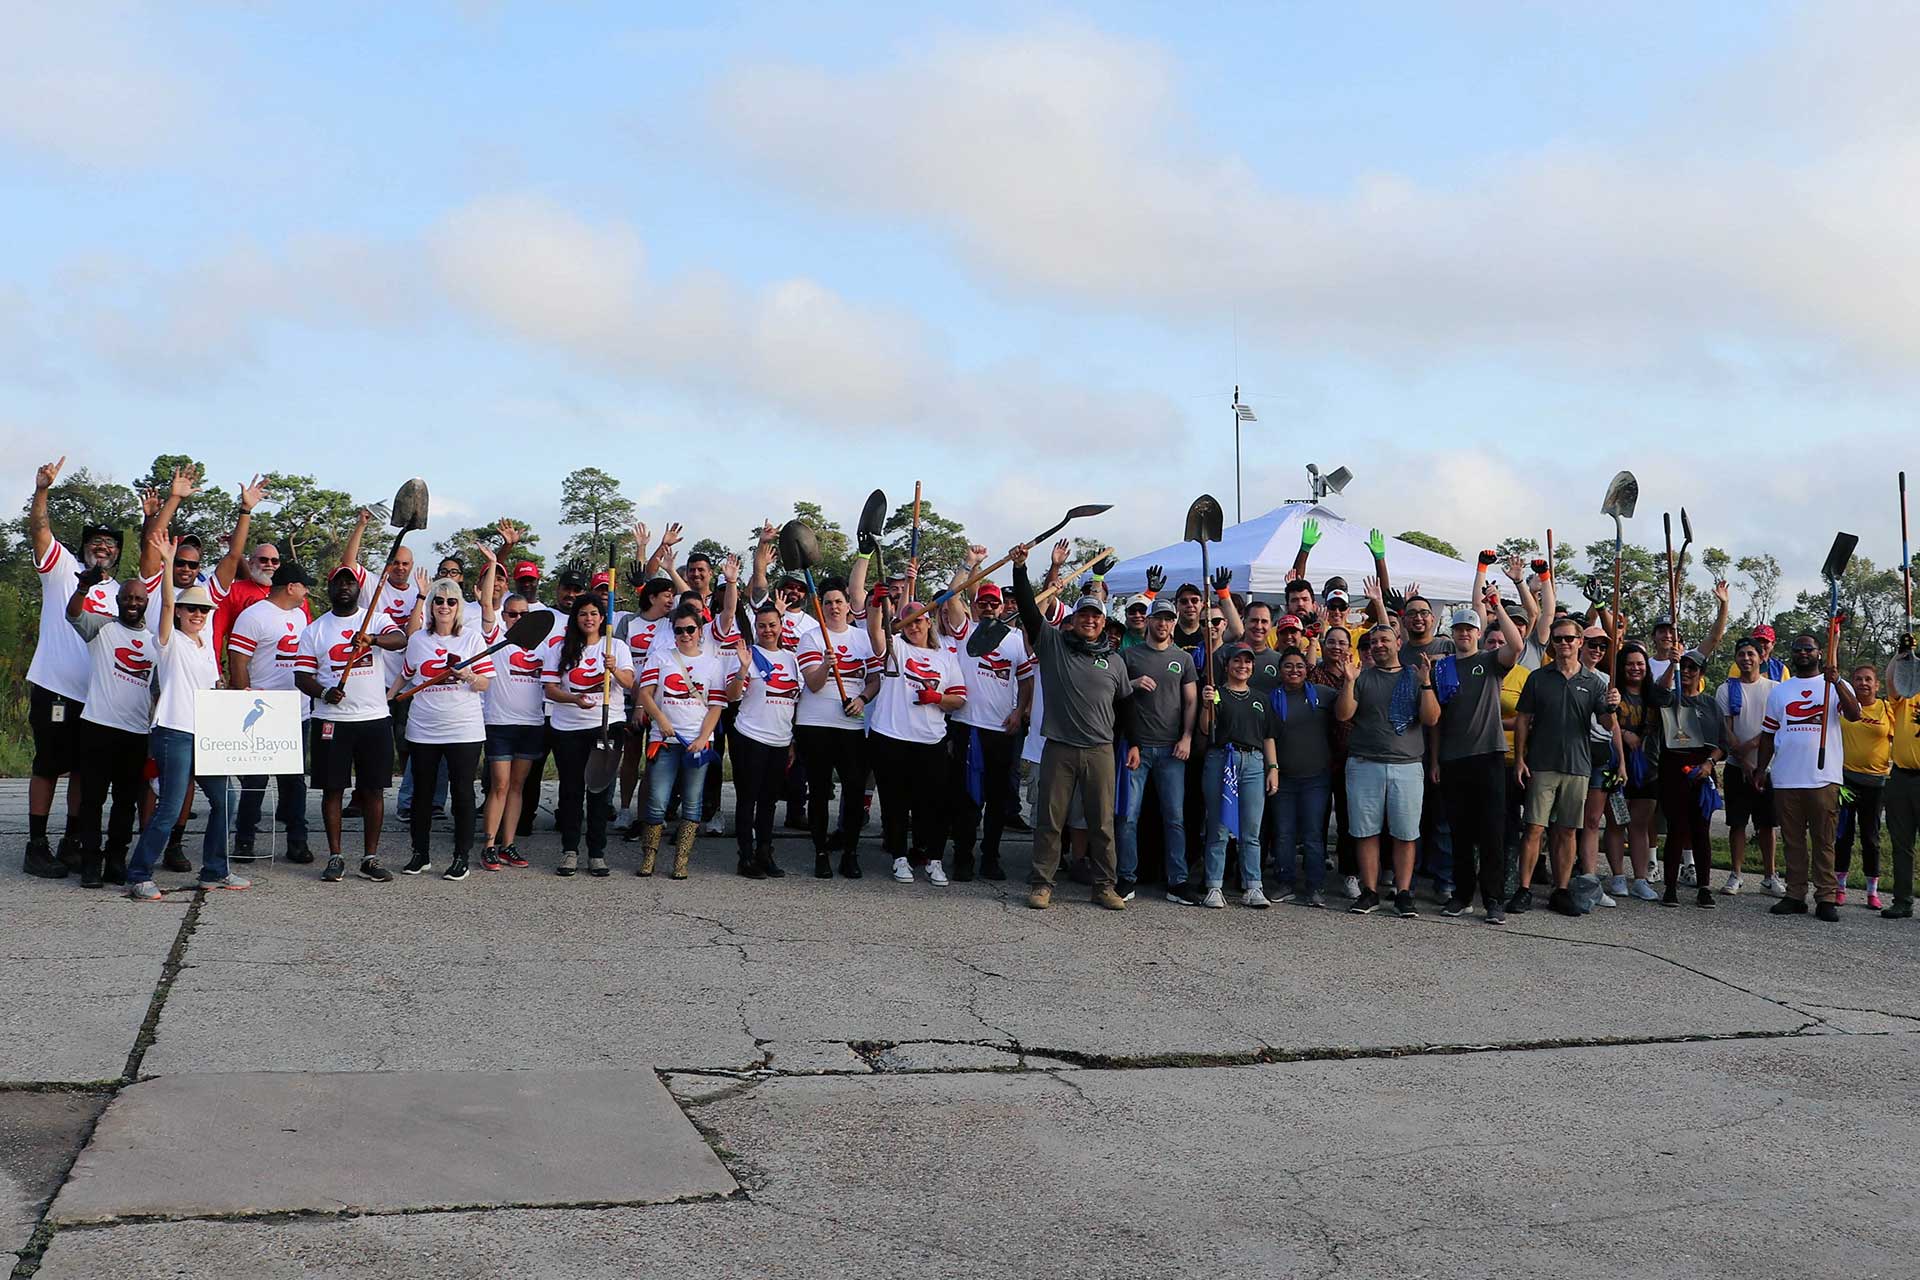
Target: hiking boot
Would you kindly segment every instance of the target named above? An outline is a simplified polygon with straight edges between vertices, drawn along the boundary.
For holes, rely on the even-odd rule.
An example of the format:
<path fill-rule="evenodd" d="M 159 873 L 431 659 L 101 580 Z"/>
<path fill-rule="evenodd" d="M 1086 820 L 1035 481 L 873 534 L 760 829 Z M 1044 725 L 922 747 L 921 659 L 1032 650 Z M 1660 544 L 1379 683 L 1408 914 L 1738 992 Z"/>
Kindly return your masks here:
<path fill-rule="evenodd" d="M 442 875 L 443 879 L 449 881 L 458 881 L 466 879 L 470 870 L 468 854 L 455 854 L 448 868 Z"/>
<path fill-rule="evenodd" d="M 690 820 L 683 819 L 678 829 L 675 845 L 675 855 L 671 878 L 683 881 L 689 877 L 690 855 L 699 832 L 698 824 Z"/>
<path fill-rule="evenodd" d="M 604 854 L 589 853 L 587 863 L 588 874 L 593 877 L 600 878 L 607 878 L 610 874 L 610 867 Z"/>
<path fill-rule="evenodd" d="M 1787 897 L 1783 897 L 1768 910 L 1770 915 L 1780 915 L 1806 914 L 1808 909 L 1804 900 Z"/>
<path fill-rule="evenodd" d="M 430 855 L 425 852 L 415 852 L 400 873 L 410 876 L 417 875 L 432 869 Z"/>
<path fill-rule="evenodd" d="M 112 885 L 126 885 L 126 863 L 124 850 L 116 851 L 110 850 L 104 854 L 102 875 L 106 883 Z"/>
<path fill-rule="evenodd" d="M 757 846 L 756 855 L 763 875 L 767 878 L 784 878 L 786 873 L 776 862 L 771 842 Z"/>
<path fill-rule="evenodd" d="M 1705 909 L 1712 909 L 1716 907 L 1715 895 L 1711 889 L 1703 886 L 1697 890 L 1696 899 L 1696 906 Z"/>
<path fill-rule="evenodd" d="M 198 883 L 200 888 L 210 890 L 223 890 L 242 891 L 251 888 L 251 881 L 234 874 L 231 873 L 217 880 L 202 880 Z"/>
<path fill-rule="evenodd" d="M 56 844 L 54 856 L 70 873 L 80 871 L 83 852 L 72 835 L 63 835 Z"/>
<path fill-rule="evenodd" d="M 103 871 L 103 859 L 101 855 L 83 853 L 80 860 L 80 883 L 82 888 L 99 888 L 104 886 Z"/>
<path fill-rule="evenodd" d="M 844 878 L 857 879 L 862 878 L 862 871 L 856 854 L 852 852 L 842 853 L 838 866 L 838 874 Z"/>
<path fill-rule="evenodd" d="M 979 867 L 979 875 L 982 879 L 999 882 L 1007 879 L 1006 874 L 1002 866 L 999 853 L 995 851 L 989 851 L 983 855 Z"/>
<path fill-rule="evenodd" d="M 67 878 L 67 865 L 54 857 L 54 849 L 43 837 L 37 841 L 27 841 L 27 856 L 21 860 L 21 868 L 28 875 L 36 875 L 45 881 L 62 881 Z"/>
<path fill-rule="evenodd" d="M 330 856 L 320 878 L 324 882 L 340 882 L 345 876 L 345 863 L 344 858 L 337 854 Z"/>
<path fill-rule="evenodd" d="M 530 865 L 517 849 L 517 844 L 510 843 L 499 850 L 500 860 L 508 866 L 514 868 L 526 868 Z"/>
<path fill-rule="evenodd" d="M 742 878 L 755 879 L 765 879 L 764 873 L 760 867 L 757 855 L 750 851 L 741 851 L 737 858 L 736 874 Z"/>
<path fill-rule="evenodd" d="M 161 866 L 167 871 L 181 873 L 190 873 L 193 868 L 183 849 L 184 830 L 176 827 L 171 834 L 164 851 Z"/>
<path fill-rule="evenodd" d="M 641 831 L 642 852 L 635 874 L 642 877 L 651 877 L 654 873 L 658 852 L 664 829 L 663 824 L 645 824 Z"/>
<path fill-rule="evenodd" d="M 1521 887 L 1511 896 L 1506 904 L 1506 910 L 1513 915 L 1523 914 L 1531 910 L 1533 906 L 1533 897 L 1530 887 Z"/>
<path fill-rule="evenodd" d="M 576 850 L 563 850 L 555 869 L 556 876 L 571 877 L 576 874 L 578 867 L 578 854 Z"/>
<path fill-rule="evenodd" d="M 129 887 L 126 897 L 135 901 L 150 902 L 163 900 L 164 895 L 152 881 L 141 881 Z"/>
<path fill-rule="evenodd" d="M 1912 919 L 1913 911 L 1911 901 L 1904 901 L 1896 899 L 1893 905 L 1884 908 L 1880 913 L 1882 918 L 1889 919 Z"/>
<path fill-rule="evenodd" d="M 824 852 L 816 852 L 814 872 L 815 877 L 821 879 L 831 879 L 834 873 L 830 856 Z"/>
<path fill-rule="evenodd" d="M 949 877 L 954 881 L 963 882 L 971 882 L 974 878 L 975 859 L 972 852 L 956 852 L 953 861 L 953 868 Z"/>
<path fill-rule="evenodd" d="M 376 857 L 366 857 L 361 861 L 357 874 L 362 878 L 373 882 L 386 883 L 392 881 L 392 874 L 380 863 Z"/>
<path fill-rule="evenodd" d="M 1095 905 L 1109 911 L 1125 911 L 1127 904 L 1115 891 L 1112 885 L 1103 885 L 1096 888 L 1091 895 L 1090 901 Z"/>
<path fill-rule="evenodd" d="M 1026 900 L 1026 907 L 1037 910 L 1046 910 L 1051 906 L 1053 891 L 1050 886 L 1040 885 L 1031 888 Z"/>
<path fill-rule="evenodd" d="M 1815 917 L 1823 922 L 1836 923 L 1840 918 L 1837 906 L 1834 902 L 1820 902 L 1814 910 Z"/>
<path fill-rule="evenodd" d="M 1565 916 L 1577 916 L 1581 914 L 1568 888 L 1555 888 L 1549 896 L 1548 905 L 1549 910 Z"/>

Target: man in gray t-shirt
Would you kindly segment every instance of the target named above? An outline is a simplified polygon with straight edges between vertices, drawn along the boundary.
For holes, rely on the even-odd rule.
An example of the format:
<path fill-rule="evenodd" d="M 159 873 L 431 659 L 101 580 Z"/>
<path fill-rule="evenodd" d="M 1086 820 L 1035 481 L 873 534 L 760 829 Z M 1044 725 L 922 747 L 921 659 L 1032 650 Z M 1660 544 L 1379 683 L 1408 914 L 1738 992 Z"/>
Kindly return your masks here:
<path fill-rule="evenodd" d="M 1395 909 L 1402 917 L 1416 915 L 1411 891 L 1415 842 L 1419 835 L 1423 790 L 1425 727 L 1437 722 L 1440 712 L 1433 685 L 1431 659 L 1419 653 L 1410 668 L 1400 667 L 1398 639 L 1389 627 L 1377 626 L 1366 635 L 1372 666 L 1358 672 L 1349 666 L 1335 708 L 1335 719 L 1352 724 L 1346 775 L 1349 827 L 1356 841 L 1356 856 L 1362 892 L 1350 910 L 1364 914 L 1380 907 L 1377 885 L 1383 831 L 1392 841 L 1396 888 Z"/>
<path fill-rule="evenodd" d="M 1503 681 L 1519 655 L 1521 636 L 1503 610 L 1493 610 L 1499 643 L 1493 650 L 1481 650 L 1479 618 L 1471 607 L 1455 609 L 1449 626 L 1455 653 L 1436 662 L 1434 683 L 1442 708 L 1437 738 L 1437 774 L 1451 834 L 1454 891 L 1443 908 L 1443 915 L 1458 916 L 1470 908 L 1477 883 L 1488 921 L 1503 923 L 1506 867 L 1504 816 L 1506 809 L 1505 743 L 1500 702 Z"/>
<path fill-rule="evenodd" d="M 1153 783 L 1160 810 L 1164 840 L 1167 901 L 1183 905 L 1199 905 L 1199 899 L 1188 886 L 1184 810 L 1187 770 L 1198 703 L 1198 680 L 1192 655 L 1172 642 L 1177 615 L 1175 603 L 1162 597 L 1151 604 L 1144 642 L 1123 649 L 1122 656 L 1132 691 L 1123 707 L 1122 725 L 1128 741 L 1124 776 L 1118 782 L 1126 805 L 1117 829 L 1117 891 L 1123 899 L 1135 894 L 1138 869 L 1138 824 L 1149 779 Z"/>
<path fill-rule="evenodd" d="M 1620 696 L 1597 671 L 1583 669 L 1578 658 L 1583 628 L 1569 616 L 1554 621 L 1549 637 L 1554 660 L 1529 674 L 1516 707 L 1515 778 L 1526 790 L 1526 834 L 1519 874 L 1520 886 L 1508 904 L 1508 911 L 1525 911 L 1531 908 L 1530 880 L 1544 833 L 1551 824 L 1555 887 L 1549 901 L 1550 908 L 1563 915 L 1578 915 L 1569 890 L 1591 769 L 1590 722 L 1594 717 L 1610 734 Z"/>

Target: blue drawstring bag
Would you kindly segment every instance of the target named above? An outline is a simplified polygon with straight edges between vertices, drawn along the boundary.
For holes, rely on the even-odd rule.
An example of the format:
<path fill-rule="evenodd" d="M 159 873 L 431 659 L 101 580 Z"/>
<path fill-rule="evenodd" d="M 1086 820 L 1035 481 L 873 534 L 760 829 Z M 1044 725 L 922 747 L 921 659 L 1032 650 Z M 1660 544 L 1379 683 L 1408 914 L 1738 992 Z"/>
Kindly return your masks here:
<path fill-rule="evenodd" d="M 1629 784 L 1639 789 L 1646 785 L 1651 775 L 1651 768 L 1643 749 L 1636 747 L 1626 752 L 1626 772 Z"/>
<path fill-rule="evenodd" d="M 1699 803 L 1704 816 L 1710 819 L 1713 814 L 1724 807 L 1724 801 L 1721 793 L 1714 780 L 1710 767 L 1700 788 Z"/>
<path fill-rule="evenodd" d="M 984 754 L 978 728 L 969 727 L 965 775 L 966 788 L 970 803 L 976 806 L 983 804 L 984 792 Z"/>
<path fill-rule="evenodd" d="M 1239 794 L 1240 780 L 1239 754 L 1236 747 L 1228 744 L 1223 753 L 1224 760 L 1219 815 L 1221 827 L 1241 839 Z"/>
<path fill-rule="evenodd" d="M 1434 683 L 1437 700 L 1443 706 L 1447 705 L 1460 687 L 1457 660 L 1454 655 L 1447 655 L 1434 664 Z"/>

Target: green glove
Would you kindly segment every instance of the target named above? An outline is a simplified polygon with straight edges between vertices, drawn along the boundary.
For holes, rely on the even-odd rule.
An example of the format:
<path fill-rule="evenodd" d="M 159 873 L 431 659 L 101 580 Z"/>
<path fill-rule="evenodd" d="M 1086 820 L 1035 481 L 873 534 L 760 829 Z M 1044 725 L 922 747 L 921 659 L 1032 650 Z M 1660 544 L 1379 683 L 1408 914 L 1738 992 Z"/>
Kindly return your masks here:
<path fill-rule="evenodd" d="M 1320 541 L 1321 533 L 1317 520 L 1310 518 L 1303 521 L 1301 529 L 1300 548 L 1302 552 L 1310 551 Z"/>
<path fill-rule="evenodd" d="M 1384 559 L 1386 547 L 1384 538 L 1379 528 L 1374 528 L 1369 531 L 1367 545 L 1372 555 L 1376 560 Z"/>

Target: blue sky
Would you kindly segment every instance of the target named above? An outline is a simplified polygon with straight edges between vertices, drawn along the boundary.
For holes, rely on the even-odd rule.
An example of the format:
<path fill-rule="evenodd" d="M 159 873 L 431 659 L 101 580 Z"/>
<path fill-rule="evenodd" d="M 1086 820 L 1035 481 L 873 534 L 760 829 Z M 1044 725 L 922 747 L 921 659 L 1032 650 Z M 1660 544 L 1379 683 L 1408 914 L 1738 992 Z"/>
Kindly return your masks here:
<path fill-rule="evenodd" d="M 1135 553 L 1176 537 L 1186 502 L 1204 488 L 1232 500 L 1230 390 L 1237 380 L 1263 420 L 1245 436 L 1248 514 L 1299 493 L 1302 462 L 1352 465 L 1349 516 L 1473 544 L 1553 525 L 1563 541 L 1611 532 L 1596 506 L 1609 474 L 1634 466 L 1650 511 L 1687 504 L 1706 543 L 1778 553 L 1794 578 L 1809 575 L 1838 523 L 1858 525 L 1875 560 L 1895 560 L 1891 473 L 1911 423 L 1920 320 L 1909 197 L 1920 174 L 1907 69 L 1914 19 L 1872 5 L 1111 5 L 1089 8 L 709 5 L 655 25 L 637 5 L 73 5 L 25 10 L 0 66 L 0 437 L 22 472 L 44 452 L 128 476 L 160 450 L 200 453 L 228 484 L 257 469 L 301 470 L 371 498 L 423 473 L 449 523 L 514 511 L 557 536 L 558 477 L 590 462 L 621 476 L 648 516 L 735 541 L 749 522 L 809 497 L 850 521 L 869 486 L 906 495 L 920 478 L 938 505 L 997 548 L 1084 499 L 1118 504 L 1090 533 Z"/>

